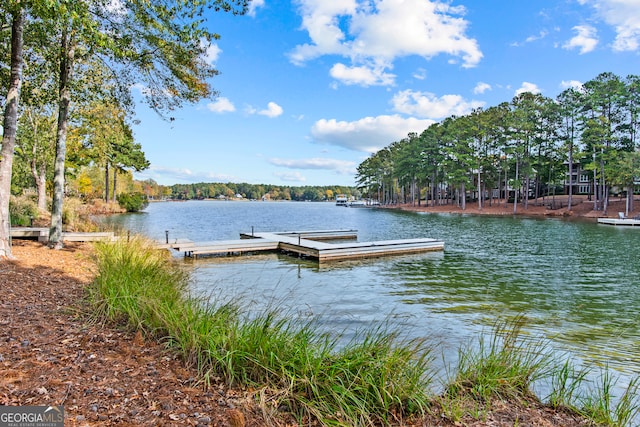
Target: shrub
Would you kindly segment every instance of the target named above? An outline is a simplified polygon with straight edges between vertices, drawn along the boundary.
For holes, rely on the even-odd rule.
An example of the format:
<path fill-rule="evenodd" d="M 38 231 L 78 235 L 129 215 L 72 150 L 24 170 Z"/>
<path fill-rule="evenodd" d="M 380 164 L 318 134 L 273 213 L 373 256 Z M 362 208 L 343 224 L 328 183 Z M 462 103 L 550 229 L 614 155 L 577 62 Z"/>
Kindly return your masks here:
<path fill-rule="evenodd" d="M 26 196 L 11 196 L 9 206 L 9 211 L 11 224 L 15 226 L 30 226 L 32 222 L 32 219 L 37 219 L 39 212 L 36 203 L 30 198 Z"/>
<path fill-rule="evenodd" d="M 144 209 L 148 206 L 148 199 L 146 195 L 141 193 L 122 193 L 117 196 L 118 202 L 123 209 L 126 209 L 127 212 L 136 212 L 140 211 Z"/>

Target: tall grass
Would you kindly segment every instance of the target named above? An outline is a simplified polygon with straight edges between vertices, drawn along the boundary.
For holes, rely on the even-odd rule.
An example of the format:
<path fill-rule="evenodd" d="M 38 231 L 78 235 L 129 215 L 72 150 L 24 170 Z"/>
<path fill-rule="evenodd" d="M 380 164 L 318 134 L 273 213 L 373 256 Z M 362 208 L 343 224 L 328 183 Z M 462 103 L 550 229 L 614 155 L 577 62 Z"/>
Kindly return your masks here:
<path fill-rule="evenodd" d="M 326 425 L 372 426 L 398 423 L 410 416 L 424 414 L 434 404 L 442 409 L 443 415 L 455 421 L 471 418 L 480 419 L 492 399 L 530 403 L 539 400 L 531 391 L 533 382 L 546 380 L 550 385 L 548 406 L 569 408 L 602 425 L 626 426 L 638 421 L 640 379 L 633 379 L 621 396 L 614 396 L 615 381 L 607 371 L 598 383 L 585 393 L 588 371 L 576 368 L 570 361 L 555 365 L 544 342 L 524 338 L 520 335 L 526 320 L 523 316 L 495 323 L 492 333 L 481 335 L 477 344 L 460 349 L 458 366 L 441 397 L 430 395 L 430 355 L 436 350 L 423 341 L 405 339 L 386 324 L 360 332 L 348 345 L 338 345 L 338 337 L 323 334 L 314 322 L 296 323 L 274 309 L 256 317 L 249 317 L 242 312 L 239 302 L 218 301 L 214 298 L 193 298 L 188 291 L 188 275 L 172 261 L 168 253 L 154 249 L 153 243 L 137 236 L 128 242 L 98 243 L 96 253 L 97 276 L 89 289 L 89 298 L 98 319 L 118 323 L 163 340 L 197 369 L 204 381 L 213 377 L 221 377 L 231 384 L 251 385 L 257 388 L 265 411 L 286 409 L 304 422 L 315 419 Z"/>
<path fill-rule="evenodd" d="M 165 252 L 154 250 L 151 243 L 137 237 L 129 242 L 97 244 L 97 276 L 89 291 L 89 296 L 99 318 L 120 323 L 164 340 L 198 368 L 203 378 L 222 375 L 228 382 L 262 386 L 262 396 L 271 408 L 285 408 L 302 419 L 314 418 L 326 425 L 363 425 L 386 424 L 426 410 L 429 402 L 429 349 L 423 341 L 406 340 L 383 327 L 362 333 L 348 345 L 339 347 L 336 340 L 319 332 L 313 323 L 296 324 L 274 310 L 252 319 L 243 316 L 237 305 L 188 297 L 188 276 L 172 263 Z"/>
<path fill-rule="evenodd" d="M 589 394 L 581 399 L 581 411 L 587 417 L 600 425 L 623 427 L 640 423 L 640 401 L 639 396 L 640 378 L 637 377 L 631 380 L 620 396 L 615 396 L 614 391 L 617 381 L 607 368 L 601 372 L 599 380 L 597 384 L 591 388 Z"/>
<path fill-rule="evenodd" d="M 518 316 L 510 320 L 496 322 L 493 332 L 488 338 L 484 335 L 480 337 L 477 349 L 470 346 L 459 351 L 459 360 L 455 377 L 448 387 L 447 392 L 452 395 L 468 393 L 476 399 L 489 402 L 492 398 L 511 399 L 531 398 L 531 384 L 546 375 L 550 367 L 550 360 L 546 351 L 544 342 L 537 340 L 529 340 L 521 339 L 520 333 L 525 322 L 524 316 Z"/>

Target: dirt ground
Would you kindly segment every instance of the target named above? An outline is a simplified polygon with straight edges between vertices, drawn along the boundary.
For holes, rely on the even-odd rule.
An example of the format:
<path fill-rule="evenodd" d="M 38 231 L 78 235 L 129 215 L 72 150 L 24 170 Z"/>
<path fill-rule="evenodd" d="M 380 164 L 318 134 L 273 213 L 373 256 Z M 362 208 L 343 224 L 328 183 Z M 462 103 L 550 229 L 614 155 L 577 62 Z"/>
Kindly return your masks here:
<path fill-rule="evenodd" d="M 595 219 L 601 217 L 618 218 L 619 212 L 625 213 L 625 198 L 611 198 L 606 212 L 593 210 L 593 202 L 582 196 L 574 196 L 571 210 L 567 210 L 567 196 L 559 196 L 554 199 L 550 198 L 536 200 L 530 200 L 526 209 L 520 201 L 516 208 L 515 216 L 552 217 Z M 478 208 L 477 202 L 467 202 L 464 210 L 457 206 L 451 204 L 436 206 L 427 206 L 423 200 L 420 206 L 416 204 L 408 204 L 392 205 L 388 207 L 406 210 L 439 213 L 452 213 L 470 215 L 493 215 L 497 216 L 508 215 L 514 215 L 513 203 L 505 204 L 504 200 L 494 201 L 490 206 L 487 202 L 482 209 Z M 640 200 L 636 199 L 634 203 L 634 210 L 630 211 L 627 216 L 631 218 L 640 214 Z M 551 205 L 555 205 L 553 209 L 546 207 Z"/>
<path fill-rule="evenodd" d="M 87 244 L 68 244 L 64 250 L 52 250 L 37 242 L 13 240 L 14 261 L 0 261 L 0 405 L 64 405 L 65 426 L 286 426 L 297 425 L 286 413 L 267 418 L 256 398 L 256 391 L 231 389 L 221 383 L 212 382 L 208 387 L 198 381 L 195 372 L 160 343 L 146 340 L 140 335 L 126 332 L 113 325 L 91 323 L 88 310 L 83 302 L 84 288 L 92 280 L 91 246 Z M 531 402 L 494 402 L 488 415 L 480 421 L 468 417 L 455 423 L 442 416 L 436 404 L 427 418 L 398 423 L 404 426 L 585 426 L 589 424 L 575 415 L 550 409 Z"/>

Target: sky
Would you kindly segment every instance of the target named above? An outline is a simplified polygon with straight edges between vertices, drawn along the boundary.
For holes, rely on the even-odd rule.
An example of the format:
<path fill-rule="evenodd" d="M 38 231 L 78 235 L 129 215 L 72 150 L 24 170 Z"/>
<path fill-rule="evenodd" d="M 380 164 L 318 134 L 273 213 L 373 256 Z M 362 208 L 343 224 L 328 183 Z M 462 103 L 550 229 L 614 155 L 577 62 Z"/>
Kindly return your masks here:
<path fill-rule="evenodd" d="M 623 78 L 630 74 L 640 74 L 640 0 L 443 0 L 253 0 L 248 13 L 242 17 L 214 11 L 207 18 L 207 28 L 222 37 L 208 48 L 208 59 L 221 73 L 210 81 L 218 96 L 177 110 L 172 121 L 163 120 L 142 105 L 138 106 L 134 133 L 152 167 L 134 175 L 136 179 L 152 179 L 163 185 L 203 182 L 228 182 L 293 186 L 355 186 L 356 166 L 378 150 L 451 115 L 463 115 L 478 107 L 487 108 L 510 100 L 525 90 L 554 98 L 564 89 L 582 84 L 603 72 L 612 72 Z"/>

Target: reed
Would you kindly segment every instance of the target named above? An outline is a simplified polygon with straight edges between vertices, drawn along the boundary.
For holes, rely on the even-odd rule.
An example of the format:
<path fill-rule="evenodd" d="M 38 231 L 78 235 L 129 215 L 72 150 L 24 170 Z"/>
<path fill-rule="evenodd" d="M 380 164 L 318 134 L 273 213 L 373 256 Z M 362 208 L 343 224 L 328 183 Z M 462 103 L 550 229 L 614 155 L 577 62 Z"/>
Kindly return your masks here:
<path fill-rule="evenodd" d="M 312 417 L 327 425 L 370 425 L 388 422 L 425 411 L 430 399 L 428 382 L 429 349 L 422 340 L 403 340 L 397 333 L 381 328 L 363 332 L 348 345 L 339 347 L 336 340 L 319 332 L 313 323 L 301 324 L 294 323 L 274 310 L 252 319 L 243 317 L 237 305 L 193 298 L 187 294 L 188 276 L 167 258 L 166 253 L 153 249 L 152 243 L 136 236 L 132 241 L 97 245 L 97 276 L 88 293 L 98 318 L 119 323 L 163 340 L 198 368 L 203 379 L 222 375 L 228 382 L 263 387 L 262 394 L 272 407 L 287 408 L 301 419 Z"/>
<path fill-rule="evenodd" d="M 480 336 L 477 348 L 470 345 L 459 350 L 459 360 L 455 375 L 447 389 L 447 394 L 456 395 L 468 393 L 476 399 L 489 402 L 492 398 L 499 398 L 504 400 L 527 398 L 531 397 L 531 386 L 533 382 L 542 378 L 548 374 L 551 362 L 544 342 L 539 340 L 529 340 L 521 339 L 520 333 L 525 322 L 524 316 L 517 316 L 510 320 L 495 322 L 492 334 Z"/>
<path fill-rule="evenodd" d="M 609 369 L 605 369 L 601 371 L 599 379 L 595 385 L 591 388 L 586 396 L 580 399 L 582 404 L 581 411 L 586 417 L 601 425 L 620 427 L 635 425 L 640 421 L 640 400 L 639 396 L 640 378 L 636 377 L 630 381 L 619 396 L 615 396 L 615 391 L 618 379 L 614 377 Z"/>

